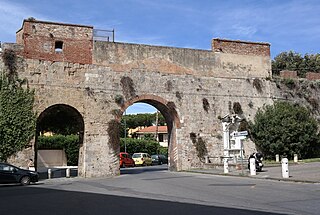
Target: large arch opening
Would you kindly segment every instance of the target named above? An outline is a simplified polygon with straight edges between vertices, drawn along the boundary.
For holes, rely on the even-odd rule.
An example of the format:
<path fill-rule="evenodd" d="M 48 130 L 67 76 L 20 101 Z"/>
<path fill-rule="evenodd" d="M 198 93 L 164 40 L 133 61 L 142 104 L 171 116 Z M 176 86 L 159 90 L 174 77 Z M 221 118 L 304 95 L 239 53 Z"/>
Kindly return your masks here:
<path fill-rule="evenodd" d="M 176 129 L 180 127 L 180 121 L 176 109 L 174 102 L 169 102 L 162 98 L 157 96 L 151 95 L 144 95 L 142 96 L 138 96 L 128 101 L 123 104 L 121 110 L 123 114 L 122 116 L 119 116 L 119 120 L 126 112 L 127 108 L 134 104 L 142 103 L 147 104 L 155 108 L 156 113 L 159 113 L 157 125 L 153 126 L 160 130 L 160 126 L 166 127 L 167 136 L 165 137 L 167 142 L 168 170 L 177 170 L 177 156 L 175 156 L 174 150 L 176 150 Z M 162 115 L 165 122 L 164 124 L 159 123 Z M 161 135 L 159 135 L 157 141 L 160 142 Z M 159 152 L 157 153 L 161 154 L 164 152 Z M 158 131 L 160 134 L 159 130 Z"/>
<path fill-rule="evenodd" d="M 74 108 L 68 105 L 62 104 L 56 104 L 45 109 L 39 116 L 37 120 L 35 144 L 35 162 L 37 170 L 41 172 L 45 172 L 49 168 L 69 166 L 75 167 L 72 175 L 77 175 L 77 169 L 83 144 L 84 122 L 82 115 Z"/>

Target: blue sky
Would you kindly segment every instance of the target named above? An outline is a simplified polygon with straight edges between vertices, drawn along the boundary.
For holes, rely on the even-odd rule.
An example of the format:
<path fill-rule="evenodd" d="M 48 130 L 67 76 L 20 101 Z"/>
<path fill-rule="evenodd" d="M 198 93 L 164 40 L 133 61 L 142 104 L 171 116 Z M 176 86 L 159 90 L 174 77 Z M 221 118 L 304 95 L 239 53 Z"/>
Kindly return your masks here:
<path fill-rule="evenodd" d="M 271 52 L 272 58 L 281 52 L 293 50 L 303 55 L 307 53 L 320 53 L 320 0 L 314 0 L 219 0 L 97 0 L 53 0 L 0 0 L 0 42 L 15 42 L 15 32 L 21 27 L 23 19 L 31 17 L 41 20 L 79 24 L 90 25 L 97 29 L 115 29 L 115 39 L 119 42 L 124 42 L 201 49 L 210 50 L 212 38 L 220 38 L 260 42 L 267 42 L 271 44 Z M 140 110 L 141 106 L 135 108 Z"/>

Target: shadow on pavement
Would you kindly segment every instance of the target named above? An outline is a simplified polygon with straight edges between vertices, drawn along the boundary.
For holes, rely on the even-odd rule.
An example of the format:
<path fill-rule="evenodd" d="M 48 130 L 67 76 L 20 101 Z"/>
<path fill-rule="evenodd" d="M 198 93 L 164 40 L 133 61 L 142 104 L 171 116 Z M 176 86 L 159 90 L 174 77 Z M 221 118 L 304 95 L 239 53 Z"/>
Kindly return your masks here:
<path fill-rule="evenodd" d="M 67 191 L 58 190 L 35 187 L 35 186 L 22 186 L 18 187 L 0 187 L 0 195 L 1 201 L 0 214 L 8 214 L 12 215 L 31 214 L 35 215 L 40 214 L 44 214 L 48 215 L 52 214 L 56 215 L 73 214 L 81 215 L 94 214 L 121 214 L 124 210 L 131 215 L 139 214 L 166 215 L 183 213 L 183 215 L 192 215 L 199 214 L 203 215 L 210 214 L 226 214 L 231 215 L 235 214 L 240 215 L 244 214 L 249 215 L 270 215 L 275 213 L 263 212 L 259 211 L 221 207 L 182 203 L 160 200 L 156 200 L 116 196 L 90 193 Z"/>

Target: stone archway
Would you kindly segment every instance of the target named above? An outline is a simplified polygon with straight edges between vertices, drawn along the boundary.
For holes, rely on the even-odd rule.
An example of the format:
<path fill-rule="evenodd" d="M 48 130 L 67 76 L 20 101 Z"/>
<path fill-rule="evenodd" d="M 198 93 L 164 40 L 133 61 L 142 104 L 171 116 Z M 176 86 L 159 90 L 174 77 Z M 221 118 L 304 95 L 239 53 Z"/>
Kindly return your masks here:
<path fill-rule="evenodd" d="M 166 121 L 168 129 L 168 143 L 169 169 L 171 170 L 175 170 L 175 171 L 179 169 L 178 164 L 178 158 L 176 154 L 177 148 L 176 133 L 176 129 L 180 129 L 180 121 L 176 108 L 175 104 L 173 102 L 169 102 L 166 100 L 158 96 L 152 95 L 140 95 L 142 96 L 137 96 L 125 102 L 123 106 L 121 108 L 122 113 L 130 106 L 135 103 L 145 103 L 153 106 L 160 111 L 160 112 L 164 117 Z"/>
<path fill-rule="evenodd" d="M 37 121 L 35 141 L 35 163 L 38 164 L 38 139 L 41 133 L 48 132 L 66 135 L 71 134 L 75 134 L 79 135 L 79 143 L 78 148 L 79 146 L 78 164 L 81 163 L 83 147 L 84 122 L 83 118 L 79 111 L 73 107 L 65 104 L 55 104 L 47 108 L 39 114 Z"/>

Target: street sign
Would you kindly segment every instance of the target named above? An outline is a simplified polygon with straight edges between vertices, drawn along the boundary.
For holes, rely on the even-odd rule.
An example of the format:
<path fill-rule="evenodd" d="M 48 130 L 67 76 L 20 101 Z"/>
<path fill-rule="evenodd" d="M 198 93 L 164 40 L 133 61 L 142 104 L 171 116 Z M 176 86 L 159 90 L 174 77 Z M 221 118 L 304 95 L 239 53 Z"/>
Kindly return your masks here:
<path fill-rule="evenodd" d="M 239 132 L 233 132 L 233 136 L 235 137 L 246 136 L 248 135 L 248 131 L 241 131 Z"/>

